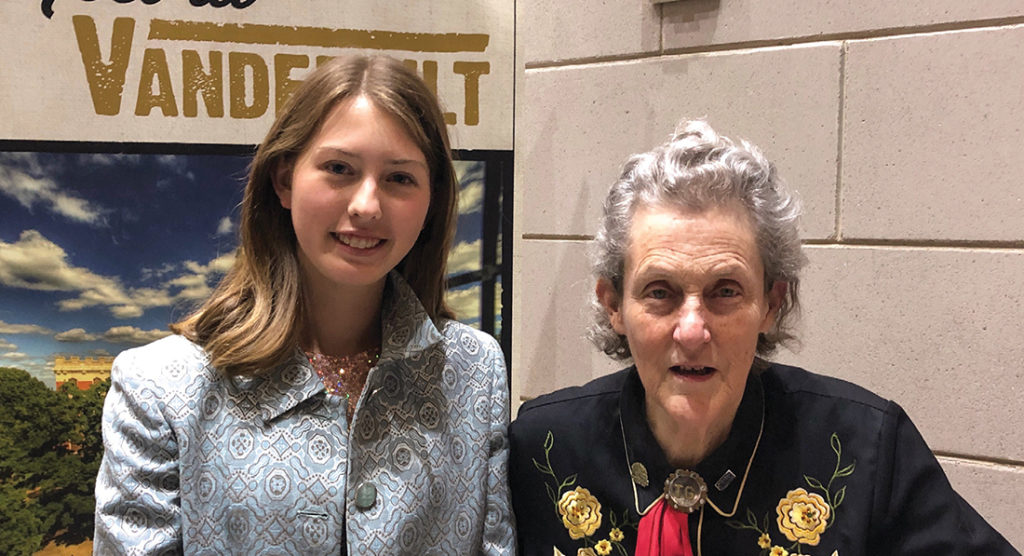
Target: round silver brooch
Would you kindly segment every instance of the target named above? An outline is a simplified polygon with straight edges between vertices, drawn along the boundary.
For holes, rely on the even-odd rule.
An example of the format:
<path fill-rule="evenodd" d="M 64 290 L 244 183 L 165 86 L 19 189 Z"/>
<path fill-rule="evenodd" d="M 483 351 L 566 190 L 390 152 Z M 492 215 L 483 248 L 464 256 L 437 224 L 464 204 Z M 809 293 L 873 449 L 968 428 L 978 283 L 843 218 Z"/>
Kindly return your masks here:
<path fill-rule="evenodd" d="M 707 497 L 707 487 L 705 482 L 696 472 L 680 469 L 670 474 L 665 482 L 664 492 L 665 498 L 673 509 L 687 513 L 692 513 L 703 505 Z"/>

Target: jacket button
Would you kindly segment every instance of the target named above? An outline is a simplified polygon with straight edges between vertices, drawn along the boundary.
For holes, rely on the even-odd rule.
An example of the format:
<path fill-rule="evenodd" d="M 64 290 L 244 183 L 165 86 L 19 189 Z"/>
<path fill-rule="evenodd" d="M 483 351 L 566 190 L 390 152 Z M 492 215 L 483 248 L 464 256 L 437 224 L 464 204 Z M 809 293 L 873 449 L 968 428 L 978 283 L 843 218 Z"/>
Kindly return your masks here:
<path fill-rule="evenodd" d="M 376 488 L 372 483 L 364 482 L 357 486 L 355 503 L 358 509 L 366 510 L 370 508 L 374 505 L 377 492 Z"/>

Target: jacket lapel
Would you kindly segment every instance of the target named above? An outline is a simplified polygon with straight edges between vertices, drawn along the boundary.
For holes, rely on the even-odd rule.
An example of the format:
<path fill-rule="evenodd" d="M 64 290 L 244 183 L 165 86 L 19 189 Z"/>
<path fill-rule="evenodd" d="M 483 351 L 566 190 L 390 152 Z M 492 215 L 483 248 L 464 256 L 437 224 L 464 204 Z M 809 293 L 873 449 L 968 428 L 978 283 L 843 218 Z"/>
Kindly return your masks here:
<path fill-rule="evenodd" d="M 396 272 L 392 271 L 389 276 L 382 315 L 382 343 L 381 364 L 410 358 L 441 341 L 443 337 L 429 317 L 415 293 L 403 278 Z"/>

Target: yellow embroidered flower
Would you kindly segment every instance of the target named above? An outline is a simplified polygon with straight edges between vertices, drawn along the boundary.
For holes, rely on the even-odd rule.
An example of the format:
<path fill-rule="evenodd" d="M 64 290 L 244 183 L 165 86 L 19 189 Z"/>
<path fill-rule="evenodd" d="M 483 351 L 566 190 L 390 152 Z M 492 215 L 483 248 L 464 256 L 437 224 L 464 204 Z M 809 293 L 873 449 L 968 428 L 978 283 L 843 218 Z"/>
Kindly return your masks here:
<path fill-rule="evenodd" d="M 773 546 L 770 552 L 770 556 L 789 556 L 788 551 L 783 548 L 779 546 Z"/>
<path fill-rule="evenodd" d="M 758 542 L 758 546 L 763 549 L 768 549 L 771 545 L 771 540 L 768 534 L 764 533 L 759 537 Z"/>
<path fill-rule="evenodd" d="M 786 498 L 780 500 L 777 510 L 777 522 L 780 530 L 789 540 L 809 545 L 815 546 L 819 543 L 821 533 L 826 529 L 831 510 L 829 506 L 821 496 L 815 493 L 809 493 L 801 487 L 788 492 Z"/>
<path fill-rule="evenodd" d="M 602 519 L 600 502 L 585 488 L 579 487 L 564 493 L 559 501 L 557 506 L 563 522 L 573 540 L 577 540 L 591 535 L 600 527 Z"/>
<path fill-rule="evenodd" d="M 578 549 L 577 554 L 577 556 L 596 556 L 596 555 L 593 549 L 588 547 L 589 548 L 582 548 Z"/>
<path fill-rule="evenodd" d="M 616 542 L 620 542 L 624 539 L 624 535 L 620 528 L 614 528 L 610 531 L 609 536 L 610 540 Z"/>
<path fill-rule="evenodd" d="M 606 539 L 603 539 L 596 544 L 595 549 L 598 555 L 603 556 L 607 556 L 611 553 L 612 549 L 612 545 L 610 541 Z"/>

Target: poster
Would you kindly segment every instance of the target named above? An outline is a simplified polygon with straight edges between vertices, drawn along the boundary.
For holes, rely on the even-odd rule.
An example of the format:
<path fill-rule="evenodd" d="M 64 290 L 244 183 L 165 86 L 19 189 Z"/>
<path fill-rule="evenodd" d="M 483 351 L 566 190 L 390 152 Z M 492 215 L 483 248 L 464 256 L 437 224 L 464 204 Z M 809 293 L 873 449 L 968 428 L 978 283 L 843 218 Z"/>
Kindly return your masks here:
<path fill-rule="evenodd" d="M 0 469 L 0 554 L 90 554 L 93 485 L 100 454 L 99 413 L 112 359 L 120 351 L 168 335 L 168 327 L 206 297 L 233 261 L 241 197 L 250 156 L 292 90 L 318 62 L 343 53 L 387 54 L 403 61 L 437 91 L 445 109 L 461 184 L 457 238 L 449 259 L 449 301 L 461 320 L 498 336 L 508 353 L 511 327 L 500 325 L 510 303 L 509 279 L 512 169 L 513 1 L 165 0 L 6 0 L 0 4 L 0 190 L 0 383 Z"/>
<path fill-rule="evenodd" d="M 6 62 L 0 73 L 0 311 L 0 366 L 17 366 L 53 386 L 65 380 L 91 380 L 87 367 L 100 366 L 119 351 L 167 335 L 167 326 L 208 295 L 232 260 L 240 197 L 249 156 L 272 122 L 276 110 L 316 61 L 347 52 L 388 54 L 404 61 L 437 90 L 446 111 L 462 185 L 458 236 L 449 263 L 455 285 L 448 298 L 463 320 L 480 325 L 480 295 L 498 299 L 484 304 L 500 308 L 500 239 L 501 196 L 492 192 L 490 206 L 485 207 L 486 188 L 511 185 L 512 77 L 512 2 L 339 2 L 332 0 L 17 0 L 0 4 L 5 37 L 0 52 Z M 501 334 L 500 311 L 489 331 Z"/>

